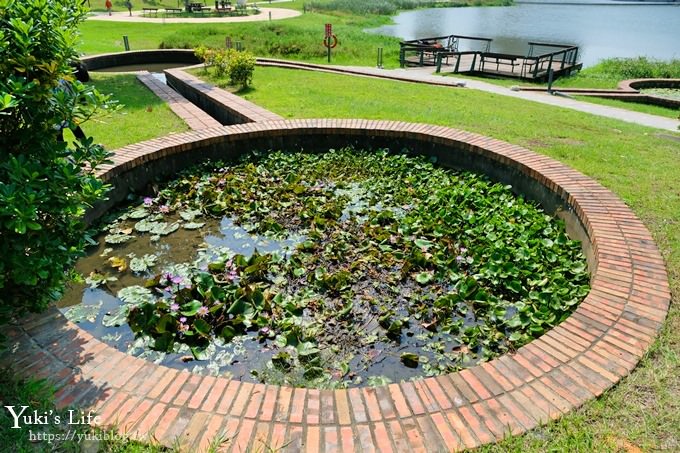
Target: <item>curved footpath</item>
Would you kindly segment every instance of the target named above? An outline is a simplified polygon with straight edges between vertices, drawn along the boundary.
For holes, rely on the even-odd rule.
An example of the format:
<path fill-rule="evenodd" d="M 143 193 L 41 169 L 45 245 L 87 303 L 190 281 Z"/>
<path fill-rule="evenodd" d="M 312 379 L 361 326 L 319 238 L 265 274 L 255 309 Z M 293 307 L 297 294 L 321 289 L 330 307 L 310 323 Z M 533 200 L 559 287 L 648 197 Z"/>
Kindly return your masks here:
<path fill-rule="evenodd" d="M 526 91 L 516 91 L 479 80 L 459 79 L 434 74 L 431 67 L 401 69 L 381 69 L 372 67 L 356 66 L 325 65 L 269 58 L 257 58 L 258 65 L 323 72 L 337 73 L 443 86 L 458 87 L 462 86 L 504 96 L 566 108 L 596 115 L 663 130 L 679 132 L 680 120 L 640 112 L 581 101 L 567 97 L 551 95 L 546 92 Z M 117 12 L 110 16 L 105 13 L 98 13 L 88 20 L 104 20 L 125 22 L 174 23 L 229 22 L 259 21 L 268 19 L 268 13 L 272 11 L 272 20 L 299 16 L 301 12 L 288 9 L 272 8 L 261 8 L 261 14 L 250 16 L 206 18 L 189 18 L 141 17 L 139 12 L 133 12 L 132 18 L 126 13 Z"/>
<path fill-rule="evenodd" d="M 105 12 L 94 12 L 87 20 L 118 22 L 143 23 L 229 23 L 246 22 L 265 21 L 269 20 L 269 15 L 271 12 L 271 20 L 280 20 L 300 16 L 302 12 L 290 9 L 260 7 L 260 14 L 254 14 L 243 16 L 203 17 L 199 14 L 195 17 L 174 17 L 165 13 L 163 8 L 159 8 L 156 15 L 144 15 L 142 11 L 132 11 L 132 17 L 127 11 L 123 12 L 113 12 L 110 16 Z"/>
<path fill-rule="evenodd" d="M 496 85 L 479 80 L 459 79 L 432 74 L 433 68 L 381 69 L 371 67 L 328 65 L 312 64 L 265 58 L 260 58 L 257 62 L 265 66 L 274 66 L 286 68 L 364 76 L 411 82 L 454 87 L 463 85 L 466 87 L 491 93 L 570 109 L 659 129 L 678 132 L 680 124 L 679 120 L 613 107 L 585 102 L 565 97 L 551 95 L 545 92 L 514 91 L 506 87 Z"/>

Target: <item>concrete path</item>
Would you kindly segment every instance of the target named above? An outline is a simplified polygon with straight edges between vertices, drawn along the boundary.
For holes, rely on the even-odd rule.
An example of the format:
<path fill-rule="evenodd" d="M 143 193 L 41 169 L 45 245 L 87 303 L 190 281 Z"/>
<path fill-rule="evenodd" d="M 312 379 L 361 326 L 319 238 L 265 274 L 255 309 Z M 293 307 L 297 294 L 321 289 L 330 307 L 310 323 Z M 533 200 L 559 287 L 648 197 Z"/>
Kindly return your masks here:
<path fill-rule="evenodd" d="M 143 15 L 143 11 L 132 11 L 132 17 L 126 12 L 113 12 L 110 16 L 105 12 L 94 12 L 87 20 L 92 20 L 116 22 L 153 23 L 229 23 L 244 22 L 265 21 L 269 20 L 269 13 L 271 13 L 271 20 L 280 20 L 300 16 L 301 12 L 296 10 L 280 8 L 268 8 L 262 7 L 259 14 L 252 14 L 245 16 L 202 17 L 199 13 L 194 17 L 174 17 L 171 15 L 166 15 L 163 8 L 159 8 L 156 16 L 152 15 Z"/>
<path fill-rule="evenodd" d="M 679 120 L 619 108 L 585 102 L 565 97 L 557 96 L 544 93 L 517 91 L 504 87 L 482 81 L 465 79 L 464 80 L 441 76 L 433 74 L 433 68 L 400 69 L 388 70 L 373 68 L 362 68 L 370 73 L 376 72 L 391 73 L 401 78 L 412 78 L 420 81 L 441 83 L 443 79 L 454 85 L 464 82 L 466 87 L 500 95 L 513 97 L 530 101 L 567 108 L 583 112 L 655 128 L 678 132 L 680 124 Z"/>
<path fill-rule="evenodd" d="M 434 69 L 430 67 L 401 69 L 381 69 L 370 67 L 352 66 L 320 65 L 291 62 L 283 60 L 263 59 L 257 59 L 267 65 L 293 68 L 391 79 L 396 80 L 447 86 L 457 86 L 463 83 L 466 87 L 491 93 L 570 109 L 659 129 L 678 132 L 680 124 L 679 120 L 619 108 L 601 105 L 580 101 L 574 99 L 537 92 L 516 91 L 480 80 L 460 79 L 433 74 Z"/>

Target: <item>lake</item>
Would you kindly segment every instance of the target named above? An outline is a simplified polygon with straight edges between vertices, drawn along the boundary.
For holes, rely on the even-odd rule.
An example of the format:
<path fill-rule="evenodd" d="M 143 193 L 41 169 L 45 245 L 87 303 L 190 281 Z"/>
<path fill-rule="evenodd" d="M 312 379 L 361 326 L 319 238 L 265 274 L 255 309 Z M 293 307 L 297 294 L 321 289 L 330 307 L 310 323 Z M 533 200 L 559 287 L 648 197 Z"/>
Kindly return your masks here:
<path fill-rule="evenodd" d="M 645 56 L 656 59 L 680 58 L 680 3 L 663 5 L 618 3 L 599 0 L 575 4 L 523 3 L 508 7 L 472 7 L 423 9 L 404 12 L 394 17 L 395 24 L 381 27 L 370 31 L 409 40 L 419 38 L 454 34 L 492 38 L 491 51 L 513 53 L 523 55 L 527 53 L 529 41 L 579 45 L 580 49 L 579 59 L 588 67 L 605 58 Z"/>

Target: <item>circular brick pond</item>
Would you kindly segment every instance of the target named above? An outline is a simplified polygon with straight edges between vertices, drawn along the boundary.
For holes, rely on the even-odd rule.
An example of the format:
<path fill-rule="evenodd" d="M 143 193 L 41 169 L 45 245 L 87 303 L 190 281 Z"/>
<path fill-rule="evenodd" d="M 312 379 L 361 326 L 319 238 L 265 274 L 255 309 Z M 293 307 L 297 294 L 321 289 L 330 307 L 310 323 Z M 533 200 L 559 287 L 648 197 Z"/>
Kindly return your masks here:
<path fill-rule="evenodd" d="M 571 236 L 583 241 L 592 276 L 590 294 L 566 321 L 517 351 L 457 373 L 382 386 L 335 390 L 303 389 L 242 382 L 219 377 L 201 376 L 156 365 L 110 348 L 65 319 L 56 309 L 30 318 L 11 330 L 13 366 L 29 375 L 49 378 L 58 386 L 58 404 L 92 408 L 100 414 L 100 425 L 113 426 L 138 438 L 155 438 L 169 446 L 176 437 L 187 450 L 203 450 L 220 432 L 229 442 L 223 444 L 232 451 L 283 447 L 291 451 L 450 451 L 493 442 L 511 433 L 518 434 L 565 413 L 604 392 L 633 369 L 654 338 L 665 317 L 671 299 L 664 263 L 648 231 L 623 202 L 596 182 L 554 160 L 510 144 L 445 127 L 369 120 L 292 120 L 228 126 L 170 136 L 122 148 L 100 174 L 115 187 L 108 201 L 89 214 L 92 220 L 123 200 L 130 190 L 141 190 L 151 179 L 166 178 L 203 158 L 231 158 L 254 149 L 285 149 L 324 150 L 352 145 L 358 148 L 406 148 L 437 157 L 441 165 L 478 172 L 508 185 L 563 219 Z"/>

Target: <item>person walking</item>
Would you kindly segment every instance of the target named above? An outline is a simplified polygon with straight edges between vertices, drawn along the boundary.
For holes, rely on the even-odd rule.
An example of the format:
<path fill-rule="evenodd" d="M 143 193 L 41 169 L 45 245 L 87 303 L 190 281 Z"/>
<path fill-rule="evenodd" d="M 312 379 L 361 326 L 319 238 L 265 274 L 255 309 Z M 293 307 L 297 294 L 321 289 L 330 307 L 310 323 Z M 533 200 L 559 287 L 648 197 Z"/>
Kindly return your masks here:
<path fill-rule="evenodd" d="M 106 0 L 105 2 L 105 6 L 108 12 L 108 15 L 111 16 L 112 14 L 112 4 L 111 0 Z"/>
<path fill-rule="evenodd" d="M 132 16 L 132 12 L 131 14 L 132 8 L 132 4 L 130 0 L 127 0 L 125 3 L 125 5 L 127 8 L 129 12 L 129 16 Z"/>

